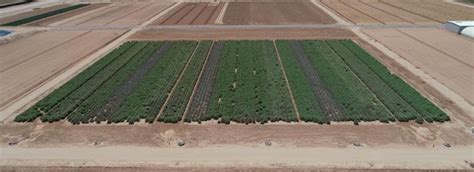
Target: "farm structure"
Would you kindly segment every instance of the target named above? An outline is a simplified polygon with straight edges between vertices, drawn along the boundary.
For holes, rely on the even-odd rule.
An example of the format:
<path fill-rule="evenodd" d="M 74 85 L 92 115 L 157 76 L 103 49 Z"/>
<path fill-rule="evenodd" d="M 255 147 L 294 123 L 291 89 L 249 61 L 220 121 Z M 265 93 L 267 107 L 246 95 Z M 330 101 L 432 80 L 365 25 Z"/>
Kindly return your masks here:
<path fill-rule="evenodd" d="M 357 24 L 424 24 L 443 23 L 452 20 L 474 20 L 474 11 L 468 7 L 461 6 L 449 3 L 439 0 L 319 0 L 318 3 L 322 4 L 330 9 L 343 18 L 352 23 Z"/>
<path fill-rule="evenodd" d="M 451 120 L 446 114 L 398 77 L 392 74 L 380 63 L 351 40 L 307 40 L 247 41 L 130 41 L 120 46 L 14 119 L 18 122 L 33 121 L 38 118 L 45 122 L 52 122 L 66 119 L 74 124 L 97 122 L 117 123 L 124 122 L 133 123 L 143 120 L 150 123 L 156 121 L 168 123 L 187 122 L 201 122 L 214 119 L 221 123 L 263 123 L 280 121 L 291 122 L 302 121 L 320 123 L 326 123 L 344 121 L 379 121 L 383 122 L 396 121 L 404 122 L 414 120 L 419 123 L 436 121 L 441 122 Z"/>
<path fill-rule="evenodd" d="M 164 16 L 155 21 L 150 25 L 198 25 L 211 24 L 215 24 L 218 17 L 223 10 L 225 3 L 211 3 L 203 2 L 201 3 L 183 3 L 173 9 Z"/>
<path fill-rule="evenodd" d="M 474 73 L 474 63 L 470 53 L 465 52 L 473 52 L 472 48 L 474 43 L 471 39 L 462 37 L 454 33 L 435 28 L 401 28 L 399 29 L 363 29 L 362 31 L 402 57 L 413 65 L 427 73 L 430 76 L 458 94 L 468 102 L 472 106 L 474 103 L 474 94 L 472 94 L 472 84 L 474 80 L 471 73 Z M 438 35 L 435 37 L 432 35 Z"/>
<path fill-rule="evenodd" d="M 120 30 L 108 31 L 95 30 L 97 31 L 82 30 L 80 31 L 51 31 L 38 33 L 32 36 L 0 46 L 0 54 L 2 54 L 0 70 L 0 78 L 2 78 L 2 83 L 0 93 L 0 110 L 8 104 L 22 97 L 51 79 L 57 76 L 71 67 L 82 61 L 95 51 L 106 45 L 124 32 Z M 18 51 L 18 48 L 22 48 L 22 51 Z"/>
<path fill-rule="evenodd" d="M 331 24 L 337 22 L 310 1 L 297 1 L 295 2 L 233 2 L 229 4 L 223 19 L 223 24 L 236 25 L 261 24 Z"/>

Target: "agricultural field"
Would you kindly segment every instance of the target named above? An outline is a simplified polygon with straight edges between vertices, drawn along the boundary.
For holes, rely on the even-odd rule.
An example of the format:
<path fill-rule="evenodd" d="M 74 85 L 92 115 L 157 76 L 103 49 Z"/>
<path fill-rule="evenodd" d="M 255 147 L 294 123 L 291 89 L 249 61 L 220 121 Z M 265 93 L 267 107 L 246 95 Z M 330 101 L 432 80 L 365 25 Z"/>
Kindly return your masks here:
<path fill-rule="evenodd" d="M 3 80 L 0 92 L 0 109 L 3 109 L 9 103 L 21 98 L 38 87 L 72 67 L 84 61 L 88 55 L 101 48 L 123 33 L 121 30 L 109 31 L 105 31 L 97 30 L 93 31 L 87 30 L 82 30 L 78 31 L 52 31 L 37 33 L 32 36 L 0 46 L 0 53 L 2 54 L 0 70 L 0 77 Z M 23 48 L 23 51 L 18 51 L 19 47 Z"/>
<path fill-rule="evenodd" d="M 162 11 L 170 7 L 174 3 L 170 2 L 162 2 L 158 3 L 128 3 L 108 4 L 99 6 L 77 15 L 69 16 L 58 16 L 58 18 L 51 18 L 52 22 L 47 20 L 45 22 L 49 23 L 48 26 L 75 27 L 94 27 L 98 26 L 109 27 L 127 27 L 136 26 L 140 24 L 158 14 Z"/>
<path fill-rule="evenodd" d="M 155 21 L 150 25 L 197 25 L 212 24 L 216 24 L 216 21 L 219 15 L 224 12 L 223 10 L 226 3 L 212 3 L 202 2 L 200 3 L 183 3 L 169 12 L 164 16 Z"/>
<path fill-rule="evenodd" d="M 30 11 L 15 15 L 6 17 L 0 18 L 0 25 L 5 25 L 8 23 L 13 23 L 13 22 L 28 18 L 32 18 L 32 17 L 47 13 L 58 10 L 64 8 L 68 7 L 70 5 L 62 4 L 60 5 L 56 5 L 38 9 Z"/>
<path fill-rule="evenodd" d="M 262 123 L 282 121 L 289 122 L 302 121 L 320 123 L 326 123 L 342 121 L 354 121 L 357 125 L 359 121 L 405 122 L 414 120 L 419 123 L 428 122 L 442 122 L 451 120 L 446 114 L 398 77 L 392 74 L 380 63 L 351 40 L 272 41 L 133 41 L 125 43 L 113 51 L 26 111 L 15 118 L 16 122 L 28 122 L 39 118 L 44 122 L 52 122 L 66 119 L 74 124 L 97 122 L 117 123 L 127 122 L 132 124 L 141 120 L 151 123 L 157 121 L 169 123 L 186 122 L 201 122 L 215 119 L 220 123 Z"/>
<path fill-rule="evenodd" d="M 294 2 L 233 2 L 229 4 L 223 19 L 223 24 L 234 25 L 268 24 L 281 24 L 279 25 L 288 24 L 331 24 L 336 22 L 331 17 L 309 1 L 298 1 Z"/>
<path fill-rule="evenodd" d="M 474 14 L 473 10 L 467 7 L 447 3 L 440 0 L 359 0 L 340 0 L 336 1 L 332 0 L 320 0 L 320 3 L 327 7 L 343 18 L 352 23 L 357 24 L 424 24 L 443 23 L 450 20 L 474 20 Z"/>

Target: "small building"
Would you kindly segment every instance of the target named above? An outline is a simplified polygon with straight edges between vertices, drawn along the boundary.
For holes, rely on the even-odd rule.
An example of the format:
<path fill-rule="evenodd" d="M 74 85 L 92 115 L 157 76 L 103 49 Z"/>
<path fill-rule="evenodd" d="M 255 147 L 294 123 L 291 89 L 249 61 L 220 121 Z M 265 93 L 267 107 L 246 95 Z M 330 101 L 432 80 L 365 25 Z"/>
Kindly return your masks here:
<path fill-rule="evenodd" d="M 460 34 L 462 30 L 466 28 L 467 27 L 474 27 L 474 21 L 449 21 L 444 24 L 445 29 L 449 30 L 447 31 L 456 32 L 454 33 Z"/>
<path fill-rule="evenodd" d="M 466 36 L 473 38 L 474 38 L 474 27 L 467 27 L 463 29 L 460 34 Z"/>

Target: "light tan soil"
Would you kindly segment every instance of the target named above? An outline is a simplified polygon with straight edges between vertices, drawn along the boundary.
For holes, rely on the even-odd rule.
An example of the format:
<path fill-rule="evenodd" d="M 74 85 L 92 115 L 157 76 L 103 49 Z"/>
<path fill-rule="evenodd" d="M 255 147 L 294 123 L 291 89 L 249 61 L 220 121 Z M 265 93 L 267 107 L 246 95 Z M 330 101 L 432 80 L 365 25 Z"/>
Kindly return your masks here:
<path fill-rule="evenodd" d="M 297 2 L 233 2 L 229 4 L 223 19 L 224 24 L 234 25 L 257 24 L 331 24 L 336 22 L 335 20 L 309 1 L 299 1 Z"/>
<path fill-rule="evenodd" d="M 53 77 L 61 73 L 90 54 L 102 47 L 124 32 L 122 31 L 92 31 L 78 38 L 47 51 L 36 56 L 5 71 L 0 73 L 0 77 L 3 81 L 1 87 L 0 92 L 1 102 L 0 100 L 1 109 L 3 109 L 5 105 L 23 96 L 44 83 Z M 15 50 L 19 47 L 27 46 L 35 43 L 29 42 L 24 42 L 24 44 L 16 44 Z M 37 40 L 42 42 L 42 40 Z M 0 47 L 2 49 L 5 47 Z"/>
<path fill-rule="evenodd" d="M 78 15 L 88 12 L 92 10 L 100 8 L 105 6 L 109 4 L 92 4 L 87 6 L 64 13 L 56 15 L 43 19 L 26 24 L 26 26 L 48 26 L 48 25 L 65 19 Z"/>
<path fill-rule="evenodd" d="M 219 14 L 222 9 L 223 4 L 217 3 L 211 3 L 203 2 L 201 3 L 185 3 L 179 7 L 171 11 L 166 15 L 156 20 L 152 25 L 195 25 L 214 24 L 218 14 Z"/>
<path fill-rule="evenodd" d="M 380 0 L 360 0 L 360 2 L 364 3 L 367 5 L 385 12 L 385 13 L 393 15 L 403 19 L 408 22 L 416 24 L 426 24 L 437 23 L 437 22 L 428 18 L 421 16 L 409 11 L 403 10 L 405 9 L 396 8 L 386 4 L 380 2 Z"/>
<path fill-rule="evenodd" d="M 360 0 L 354 0 L 350 1 L 340 1 L 343 3 L 348 6 L 352 6 L 351 7 L 359 12 L 373 17 L 378 21 L 385 24 L 407 24 L 407 21 L 397 16 L 395 16 L 380 10 L 372 7 L 359 1 Z"/>
<path fill-rule="evenodd" d="M 460 6 L 456 6 L 456 5 L 444 2 L 427 1 L 421 2 L 422 1 L 400 0 L 381 0 L 384 4 L 390 5 L 396 8 L 404 9 L 417 14 L 437 21 L 443 23 L 447 21 L 454 20 L 474 20 L 474 15 L 471 9 L 466 7 Z"/>
<path fill-rule="evenodd" d="M 56 5 L 48 7 L 38 9 L 11 16 L 3 18 L 0 18 L 0 24 L 3 24 L 11 22 L 25 18 L 37 15 L 48 12 L 63 8 L 70 6 L 71 5 L 66 4 L 62 4 L 60 5 Z"/>
<path fill-rule="evenodd" d="M 191 28 L 189 29 L 170 29 L 148 30 L 140 31 L 130 37 L 129 40 L 262 40 L 285 39 L 348 39 L 356 36 L 351 31 L 344 29 L 207 29 Z"/>
<path fill-rule="evenodd" d="M 174 4 L 172 3 L 155 3 L 151 4 L 146 4 L 147 7 L 125 16 L 121 18 L 116 20 L 113 22 L 108 24 L 108 26 L 136 26 L 140 24 L 161 12 L 170 6 Z"/>
<path fill-rule="evenodd" d="M 362 13 L 349 6 L 342 3 L 338 0 L 321 0 L 322 4 L 323 4 L 331 9 L 339 15 L 343 17 L 349 21 L 355 24 L 381 24 L 381 22 L 372 17 Z"/>
<path fill-rule="evenodd" d="M 466 99 L 471 105 L 474 104 L 474 94 L 472 88 L 474 81 L 474 77 L 472 77 L 472 73 L 474 73 L 474 68 L 470 67 L 435 49 L 406 35 L 399 31 L 394 29 L 364 29 L 363 31 L 384 45 L 391 50 L 395 52 L 411 63 L 424 71 L 429 75 L 453 90 Z M 444 31 L 445 34 L 429 38 L 434 40 L 438 37 L 450 37 L 450 33 L 448 31 Z M 455 44 L 447 44 L 444 46 L 458 46 Z M 462 44 L 461 42 L 456 44 Z"/>

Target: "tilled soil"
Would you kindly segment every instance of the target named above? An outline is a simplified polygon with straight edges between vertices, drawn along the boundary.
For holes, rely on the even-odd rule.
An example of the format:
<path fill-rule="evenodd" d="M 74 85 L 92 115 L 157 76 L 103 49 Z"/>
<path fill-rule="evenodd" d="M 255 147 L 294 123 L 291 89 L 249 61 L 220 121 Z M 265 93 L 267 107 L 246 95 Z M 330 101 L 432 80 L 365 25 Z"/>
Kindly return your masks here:
<path fill-rule="evenodd" d="M 102 47 L 123 33 L 120 29 L 115 31 L 83 31 L 88 33 L 73 40 L 38 54 L 34 57 L 11 67 L 7 70 L 0 73 L 0 77 L 4 82 L 0 91 L 0 106 L 4 106 L 8 103 L 26 94 L 47 81 L 51 78 L 61 73 L 90 54 Z M 15 45 L 12 49 L 18 49 L 30 45 L 39 44 L 34 42 L 22 41 Z M 69 33 L 75 35 L 77 35 L 76 31 Z M 43 43 L 45 42 L 42 40 L 35 40 Z M 1 49 L 9 48 L 5 46 L 0 48 Z"/>
<path fill-rule="evenodd" d="M 421 16 L 409 11 L 405 10 L 406 9 L 395 8 L 389 5 L 380 2 L 380 0 L 360 0 L 360 2 L 379 10 L 384 12 L 393 16 L 399 17 L 407 22 L 417 24 L 424 24 L 437 23 L 437 22 L 428 18 Z"/>
<path fill-rule="evenodd" d="M 395 52 L 408 61 L 419 68 L 438 81 L 454 91 L 459 95 L 472 104 L 474 104 L 474 94 L 472 94 L 472 83 L 474 83 L 474 79 L 472 76 L 474 69 L 464 63 L 459 59 L 453 57 L 461 58 L 465 56 L 458 56 L 451 51 L 464 46 L 463 45 L 457 46 L 464 43 L 460 42 L 453 43 L 451 42 L 439 42 L 437 37 L 453 37 L 448 31 L 439 32 L 436 37 L 428 37 L 422 33 L 421 36 L 414 35 L 417 31 L 410 30 L 382 29 L 364 29 L 363 31 L 378 41 L 391 50 Z M 437 47 L 444 47 L 443 50 L 437 49 Z M 470 49 L 465 49 L 464 51 L 468 52 Z M 421 30 L 417 32 L 425 32 Z M 433 44 L 436 40 L 437 44 Z M 452 46 L 452 48 L 446 48 Z"/>
<path fill-rule="evenodd" d="M 215 24 L 216 19 L 223 7 L 224 3 L 207 3 L 203 2 L 201 3 L 185 3 L 177 7 L 171 11 L 166 15 L 156 20 L 152 25 L 194 25 Z"/>
<path fill-rule="evenodd" d="M 474 20 L 474 14 L 473 10 L 467 7 L 459 6 L 452 4 L 444 2 L 430 1 L 413 1 L 401 0 L 403 1 L 397 0 L 381 0 L 382 3 L 389 5 L 395 8 L 403 9 L 424 17 L 443 23 L 447 21 L 454 20 Z"/>
<path fill-rule="evenodd" d="M 234 2 L 230 3 L 225 14 L 223 21 L 224 24 L 234 25 L 257 24 L 330 24 L 335 23 L 335 20 L 309 1 L 300 1 L 296 2 Z"/>
<path fill-rule="evenodd" d="M 341 1 L 333 0 L 323 0 L 320 2 L 326 6 L 334 11 L 339 15 L 343 17 L 349 21 L 350 22 L 357 24 L 380 24 L 381 22 L 377 20 L 377 19 L 373 17 L 363 13 L 357 10 L 352 7 L 340 2 Z"/>
<path fill-rule="evenodd" d="M 149 30 L 140 31 L 128 38 L 131 40 L 262 40 L 285 39 L 298 39 L 302 40 L 313 39 L 348 39 L 356 37 L 351 31 L 344 29 L 200 29 L 196 28 L 194 29 L 171 29 Z"/>

